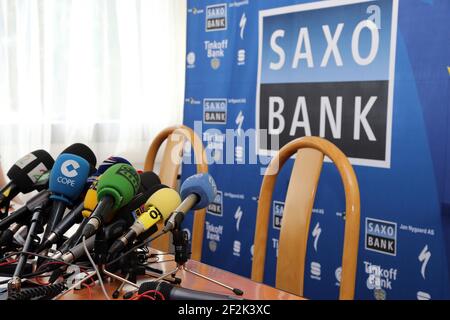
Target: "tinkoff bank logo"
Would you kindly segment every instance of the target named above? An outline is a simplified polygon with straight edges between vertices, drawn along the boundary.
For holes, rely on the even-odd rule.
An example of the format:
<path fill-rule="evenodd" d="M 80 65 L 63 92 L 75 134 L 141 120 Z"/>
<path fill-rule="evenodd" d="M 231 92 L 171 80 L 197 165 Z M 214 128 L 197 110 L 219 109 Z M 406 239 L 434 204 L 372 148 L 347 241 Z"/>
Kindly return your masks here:
<path fill-rule="evenodd" d="M 204 117 L 203 118 L 205 124 L 226 124 L 227 120 L 227 99 L 205 99 L 203 104 L 204 108 L 203 113 Z"/>
<path fill-rule="evenodd" d="M 259 39 L 256 105 L 257 151 L 259 155 L 273 155 L 282 147 L 294 139 L 305 136 L 320 136 L 336 144 L 350 159 L 353 164 L 375 167 L 390 168 L 391 142 L 397 23 L 398 0 L 326 0 L 261 11 L 259 15 Z M 279 141 L 279 147 L 274 147 L 271 141 L 276 137 Z"/>
<path fill-rule="evenodd" d="M 227 30 L 227 3 L 223 4 L 220 4 L 208 6 L 206 8 L 206 25 L 205 29 L 207 32 L 214 31 L 218 31 Z"/>
<path fill-rule="evenodd" d="M 223 214 L 223 196 L 222 191 L 220 191 L 218 190 L 214 199 L 213 202 L 208 205 L 207 209 L 207 213 L 217 216 L 222 216 Z"/>
<path fill-rule="evenodd" d="M 370 218 L 366 218 L 365 231 L 365 249 L 367 250 L 389 255 L 396 256 L 397 230 L 397 225 L 396 223 L 380 220 Z"/>

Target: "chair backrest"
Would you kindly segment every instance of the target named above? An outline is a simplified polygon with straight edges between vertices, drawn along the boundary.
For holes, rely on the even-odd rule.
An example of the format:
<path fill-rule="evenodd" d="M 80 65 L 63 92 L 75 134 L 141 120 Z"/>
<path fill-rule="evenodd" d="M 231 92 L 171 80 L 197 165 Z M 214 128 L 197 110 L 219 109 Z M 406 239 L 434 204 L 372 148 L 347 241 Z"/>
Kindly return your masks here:
<path fill-rule="evenodd" d="M 337 168 L 341 177 L 345 192 L 346 214 L 343 254 L 342 259 L 342 268 L 339 299 L 354 299 L 360 220 L 360 196 L 358 184 L 354 171 L 347 157 L 332 143 L 324 139 L 316 137 L 304 137 L 293 141 L 284 146 L 272 160 L 266 172 L 261 186 L 258 206 L 254 244 L 254 252 L 252 268 L 252 280 L 263 282 L 269 219 L 273 191 L 278 173 L 287 160 L 295 154 L 296 158 L 291 175 L 286 197 L 279 239 L 276 275 L 276 287 L 303 297 L 305 263 L 308 235 L 312 210 L 324 158 L 325 155 L 332 160 Z"/>
<path fill-rule="evenodd" d="M 198 173 L 208 173 L 208 167 L 205 152 L 202 142 L 192 129 L 182 125 L 167 128 L 158 134 L 151 144 L 146 156 L 144 167 L 144 171 L 153 171 L 156 157 L 159 149 L 166 139 L 167 143 L 163 155 L 159 173 L 160 178 L 162 183 L 172 188 L 177 189 L 177 179 L 183 157 L 183 146 L 186 141 L 190 142 L 193 148 Z M 192 253 L 191 258 L 200 262 L 201 255 L 206 209 L 202 209 L 195 212 L 192 236 Z M 170 247 L 170 235 L 167 234 L 152 242 L 152 247 L 167 252 Z"/>

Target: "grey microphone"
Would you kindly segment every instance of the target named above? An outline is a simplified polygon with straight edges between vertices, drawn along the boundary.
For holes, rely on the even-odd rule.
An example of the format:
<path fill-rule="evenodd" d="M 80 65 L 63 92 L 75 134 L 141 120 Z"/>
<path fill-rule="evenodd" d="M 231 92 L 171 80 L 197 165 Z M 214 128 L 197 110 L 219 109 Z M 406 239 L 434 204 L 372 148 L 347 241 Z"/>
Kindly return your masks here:
<path fill-rule="evenodd" d="M 240 297 L 225 295 L 218 294 L 199 291 L 194 290 L 185 288 L 178 287 L 162 281 L 153 281 L 149 282 L 146 282 L 141 285 L 138 292 L 140 294 L 153 290 L 158 291 L 163 295 L 166 300 L 246 300 Z M 155 296 L 156 298 L 159 296 Z"/>

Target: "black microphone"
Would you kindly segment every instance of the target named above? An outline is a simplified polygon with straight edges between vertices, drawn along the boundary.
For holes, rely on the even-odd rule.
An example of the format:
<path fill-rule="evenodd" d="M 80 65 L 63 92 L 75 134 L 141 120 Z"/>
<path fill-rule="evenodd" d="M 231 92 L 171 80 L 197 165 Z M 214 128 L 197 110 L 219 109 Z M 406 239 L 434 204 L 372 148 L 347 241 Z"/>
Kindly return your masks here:
<path fill-rule="evenodd" d="M 152 290 L 160 292 L 166 300 L 246 300 L 240 297 L 198 291 L 190 289 L 178 287 L 163 281 L 153 281 L 151 282 L 146 282 L 142 284 L 139 289 L 138 294 L 143 294 L 147 292 Z M 155 298 L 158 299 L 158 295 L 154 295 Z"/>
<path fill-rule="evenodd" d="M 61 240 L 65 232 L 69 230 L 75 224 L 80 222 L 83 218 L 81 213 L 84 208 L 84 204 L 82 201 L 80 204 L 65 215 L 61 221 L 56 227 L 50 234 L 46 240 L 41 244 L 37 251 L 37 252 L 41 252 L 41 251 L 50 247 L 54 244 Z"/>
<path fill-rule="evenodd" d="M 7 203 L 20 193 L 28 193 L 35 190 L 35 185 L 36 183 L 42 175 L 51 170 L 54 164 L 54 160 L 48 152 L 44 150 L 36 150 L 19 159 L 10 169 L 7 173 L 7 175 L 10 181 L 7 185 L 0 189 L 0 207 Z"/>
<path fill-rule="evenodd" d="M 25 205 L 19 209 L 13 212 L 7 217 L 0 221 L 0 231 L 6 230 L 10 225 L 23 219 L 31 215 L 34 209 L 42 203 L 47 201 L 50 196 L 50 192 L 47 190 L 42 190 L 37 194 L 27 201 Z"/>
<path fill-rule="evenodd" d="M 26 224 L 22 223 L 17 223 L 15 222 L 11 224 L 8 229 L 7 229 L 1 233 L 0 242 L 0 247 L 5 247 L 9 245 L 13 241 L 14 235 Z"/>
<path fill-rule="evenodd" d="M 122 219 L 120 219 L 105 227 L 104 232 L 105 230 L 105 239 L 109 241 L 114 240 L 122 234 L 128 227 L 128 222 Z M 79 243 L 79 244 L 69 250 L 61 256 L 61 260 L 67 263 L 71 263 L 84 256 L 85 254 L 84 247 L 83 243 Z M 96 234 L 86 239 L 86 244 L 88 251 L 92 250 L 95 245 Z"/>

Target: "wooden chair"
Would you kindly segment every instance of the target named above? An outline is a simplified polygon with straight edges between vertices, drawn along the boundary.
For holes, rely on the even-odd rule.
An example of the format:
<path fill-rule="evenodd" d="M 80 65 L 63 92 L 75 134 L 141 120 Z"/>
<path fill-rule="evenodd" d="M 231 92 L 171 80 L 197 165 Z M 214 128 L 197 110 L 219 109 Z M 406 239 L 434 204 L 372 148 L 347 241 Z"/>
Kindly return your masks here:
<path fill-rule="evenodd" d="M 205 152 L 201 139 L 195 134 L 193 130 L 185 126 L 181 125 L 167 128 L 157 135 L 150 147 L 146 156 L 144 167 L 144 171 L 153 171 L 156 157 L 159 150 L 163 142 L 168 140 L 164 151 L 159 173 L 160 178 L 162 183 L 172 188 L 177 189 L 177 180 L 183 155 L 183 147 L 185 142 L 189 141 L 193 148 L 197 166 L 197 173 L 207 173 L 208 169 Z M 192 235 L 192 259 L 200 261 L 201 257 L 202 246 L 206 209 L 195 211 Z M 152 243 L 152 247 L 167 252 L 170 247 L 170 234 L 166 234 L 165 236 L 161 237 Z M 160 223 L 159 228 L 160 230 L 162 222 Z"/>
<path fill-rule="evenodd" d="M 298 295 L 303 297 L 306 252 L 311 216 L 316 192 L 325 154 L 333 161 L 339 171 L 345 191 L 346 211 L 345 220 L 345 229 L 340 290 L 339 299 L 354 299 L 360 220 L 360 196 L 358 184 L 354 171 L 347 157 L 332 143 L 324 139 L 316 137 L 304 137 L 293 141 L 284 146 L 272 160 L 263 179 L 261 187 L 257 213 L 252 270 L 252 281 L 263 282 L 269 218 L 273 192 L 278 172 L 288 159 L 296 153 L 296 157 L 287 192 L 280 233 L 276 274 L 276 288 Z"/>

